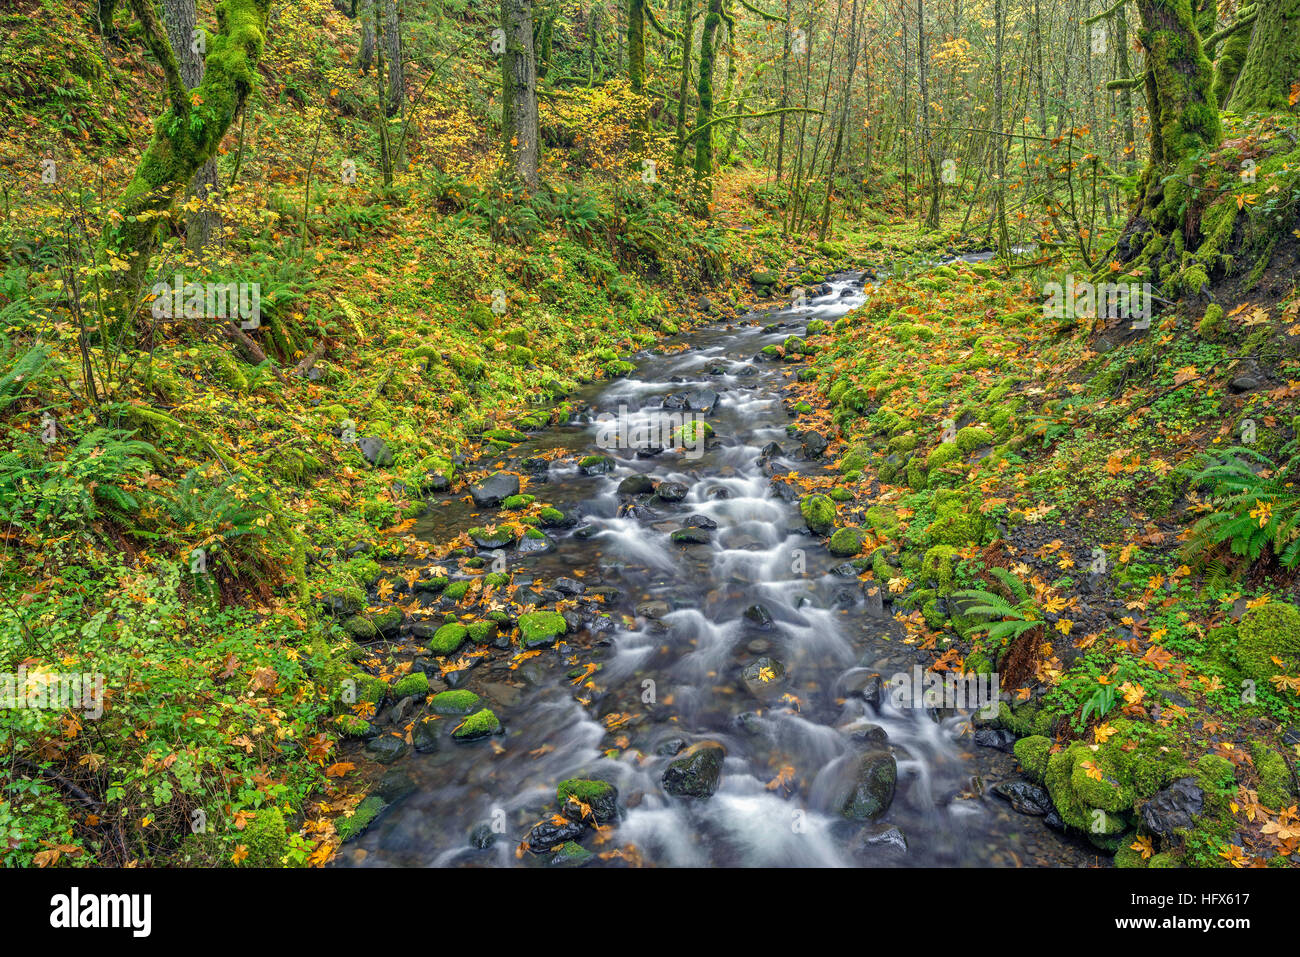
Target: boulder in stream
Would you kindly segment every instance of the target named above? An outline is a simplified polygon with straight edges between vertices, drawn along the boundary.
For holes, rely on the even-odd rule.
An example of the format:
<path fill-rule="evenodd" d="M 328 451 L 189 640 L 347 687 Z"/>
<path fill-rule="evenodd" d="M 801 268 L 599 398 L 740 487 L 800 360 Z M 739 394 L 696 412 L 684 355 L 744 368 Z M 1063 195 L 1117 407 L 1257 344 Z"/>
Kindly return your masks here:
<path fill-rule="evenodd" d="M 692 798 L 708 798 L 716 791 L 720 781 L 722 767 L 726 752 L 721 744 L 711 741 L 704 741 L 690 747 L 679 757 L 669 764 L 662 777 L 665 790 L 674 796 Z"/>
<path fill-rule="evenodd" d="M 874 750 L 861 755 L 856 762 L 850 787 L 840 806 L 840 814 L 851 820 L 872 820 L 881 816 L 887 811 L 893 799 L 897 781 L 897 764 L 893 754 L 884 750 Z"/>
<path fill-rule="evenodd" d="M 495 508 L 506 498 L 520 493 L 520 479 L 513 474 L 497 471 L 480 482 L 470 485 L 470 494 L 475 505 L 480 508 Z"/>

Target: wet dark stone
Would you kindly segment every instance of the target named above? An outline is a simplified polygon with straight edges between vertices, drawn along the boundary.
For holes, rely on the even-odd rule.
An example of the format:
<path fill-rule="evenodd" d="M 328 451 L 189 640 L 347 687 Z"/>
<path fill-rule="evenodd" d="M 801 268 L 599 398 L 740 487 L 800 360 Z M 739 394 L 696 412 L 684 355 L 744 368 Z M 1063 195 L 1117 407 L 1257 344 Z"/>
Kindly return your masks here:
<path fill-rule="evenodd" d="M 711 414 L 717 407 L 720 400 L 719 394 L 712 390 L 702 390 L 697 392 L 690 393 L 687 398 L 687 406 L 690 410 L 704 414 Z"/>
<path fill-rule="evenodd" d="M 687 742 L 683 739 L 679 737 L 674 737 L 663 740 L 655 746 L 654 753 L 661 756 L 674 756 L 678 754 L 687 747 Z"/>
<path fill-rule="evenodd" d="M 471 831 L 469 838 L 470 846 L 480 850 L 489 848 L 495 843 L 497 836 L 490 824 L 483 822 L 476 825 Z"/>
<path fill-rule="evenodd" d="M 884 728 L 875 724 L 869 724 L 856 728 L 850 733 L 850 739 L 873 750 L 882 750 L 888 744 L 888 735 Z"/>
<path fill-rule="evenodd" d="M 670 764 L 663 774 L 663 786 L 668 793 L 679 797 L 706 798 L 715 793 L 719 784 L 726 749 L 714 742 L 703 742 L 692 747 Z"/>
<path fill-rule="evenodd" d="M 450 479 L 442 473 L 428 472 L 419 484 L 419 491 L 422 495 L 441 494 L 447 492 L 451 486 Z"/>
<path fill-rule="evenodd" d="M 686 409 L 688 404 L 688 399 L 685 394 L 677 393 L 671 393 L 662 399 L 662 409 L 670 411 L 682 411 Z"/>
<path fill-rule="evenodd" d="M 495 472 L 480 482 L 470 486 L 470 494 L 475 505 L 480 508 L 496 507 L 507 497 L 518 494 L 520 489 L 520 482 L 517 476 L 503 472 Z"/>
<path fill-rule="evenodd" d="M 598 823 L 605 824 L 615 819 L 618 815 L 618 790 L 611 785 L 608 791 L 592 798 L 588 805 L 592 814 Z M 582 810 L 571 801 L 567 801 L 561 808 L 561 813 L 572 821 L 583 822 Z"/>
<path fill-rule="evenodd" d="M 647 494 L 654 491 L 655 484 L 651 476 L 638 474 L 626 477 L 620 483 L 617 489 L 619 495 L 632 495 Z"/>
<path fill-rule="evenodd" d="M 829 440 L 823 435 L 814 431 L 808 430 L 797 433 L 796 437 L 800 440 L 802 454 L 805 459 L 813 459 L 821 457 L 829 446 Z"/>
<path fill-rule="evenodd" d="M 845 578 L 856 578 L 859 572 L 852 562 L 845 562 L 831 569 L 831 574 Z"/>
<path fill-rule="evenodd" d="M 543 853 L 569 841 L 575 841 L 583 835 L 587 826 L 583 823 L 563 818 L 557 819 L 549 818 L 533 827 L 527 838 L 529 850 L 536 854 Z"/>
<path fill-rule="evenodd" d="M 902 831 L 898 827 L 881 824 L 863 831 L 862 836 L 862 842 L 865 847 L 884 849 L 901 852 L 907 852 L 907 841 Z"/>
<path fill-rule="evenodd" d="M 1155 794 L 1141 810 L 1142 819 L 1148 831 L 1159 836 L 1171 835 L 1177 831 L 1190 828 L 1203 811 L 1205 804 L 1204 793 L 1192 777 L 1179 779 Z"/>
<path fill-rule="evenodd" d="M 430 720 L 417 720 L 412 731 L 412 739 L 414 747 L 417 753 L 429 753 L 439 750 L 439 730 L 442 725 L 441 722 Z"/>
<path fill-rule="evenodd" d="M 978 746 L 991 748 L 1008 753 L 1012 753 L 1016 738 L 1014 734 L 1004 729 L 986 728 L 978 728 L 974 734 L 974 743 Z"/>
<path fill-rule="evenodd" d="M 514 543 L 515 537 L 512 531 L 504 527 L 498 527 L 490 531 L 483 527 L 476 527 L 469 532 L 470 539 L 480 548 L 491 550 L 508 547 Z"/>
<path fill-rule="evenodd" d="M 634 611 L 639 616 L 654 619 L 661 618 L 670 613 L 671 607 L 668 602 L 661 600 L 649 600 L 636 604 Z"/>
<path fill-rule="evenodd" d="M 768 609 L 764 606 L 760 604 L 755 604 L 748 607 L 743 614 L 744 618 L 752 625 L 764 631 L 770 630 L 773 625 L 774 621 L 773 617 Z"/>
<path fill-rule="evenodd" d="M 708 530 L 703 528 L 689 527 L 674 530 L 670 536 L 672 543 L 680 545 L 694 545 L 709 544 L 711 536 Z"/>
<path fill-rule="evenodd" d="M 777 480 L 772 480 L 770 487 L 775 496 L 785 502 L 796 502 L 800 497 L 800 493 L 798 489 L 786 482 Z"/>
<path fill-rule="evenodd" d="M 536 457 L 529 457 L 522 460 L 520 464 L 522 468 L 532 474 L 538 474 L 547 472 L 550 467 L 550 461 L 544 458 Z"/>
<path fill-rule="evenodd" d="M 840 806 L 840 814 L 851 820 L 871 820 L 883 815 L 893 800 L 897 781 L 897 764 L 892 753 L 882 750 L 875 750 L 862 755 L 858 760 L 850 790 Z"/>
<path fill-rule="evenodd" d="M 656 496 L 661 500 L 667 502 L 675 502 L 683 500 L 689 492 L 688 486 L 678 482 L 661 482 L 656 489 Z"/>
<path fill-rule="evenodd" d="M 600 455 L 590 457 L 590 460 L 580 466 L 581 473 L 590 476 L 606 474 L 614 469 L 614 461 L 607 456 Z"/>
<path fill-rule="evenodd" d="M 1251 375 L 1242 375 L 1234 378 L 1230 384 L 1230 390 L 1234 393 L 1238 394 L 1255 390 L 1261 386 L 1260 380 Z"/>
<path fill-rule="evenodd" d="M 780 661 L 764 655 L 749 664 L 743 670 L 741 676 L 742 681 L 750 692 L 761 699 L 768 699 L 780 693 L 786 678 L 786 668 Z"/>
<path fill-rule="evenodd" d="M 373 760 L 382 764 L 389 764 L 399 759 L 409 752 L 410 748 L 402 737 L 391 734 L 382 734 L 368 741 L 365 746 L 366 750 L 371 752 Z"/>
<path fill-rule="evenodd" d="M 552 587 L 566 596 L 577 596 L 586 593 L 586 586 L 581 582 L 571 578 L 562 577 L 555 580 Z"/>
<path fill-rule="evenodd" d="M 384 773 L 377 784 L 374 793 L 378 794 L 386 803 L 394 804 L 417 790 L 417 785 L 410 775 L 402 770 L 392 769 Z"/>
<path fill-rule="evenodd" d="M 1043 788 L 1028 782 L 1017 780 L 997 783 L 992 789 L 993 793 L 1007 801 L 1016 812 L 1024 815 L 1042 817 L 1054 812 L 1054 807 L 1048 794 Z"/>
<path fill-rule="evenodd" d="M 684 526 L 709 530 L 718 528 L 718 523 L 707 516 L 699 514 L 693 514 L 686 517 L 683 521 Z"/>
<path fill-rule="evenodd" d="M 552 552 L 557 548 L 555 542 L 547 536 L 536 537 L 525 535 L 518 540 L 517 551 L 521 554 L 544 554 Z"/>

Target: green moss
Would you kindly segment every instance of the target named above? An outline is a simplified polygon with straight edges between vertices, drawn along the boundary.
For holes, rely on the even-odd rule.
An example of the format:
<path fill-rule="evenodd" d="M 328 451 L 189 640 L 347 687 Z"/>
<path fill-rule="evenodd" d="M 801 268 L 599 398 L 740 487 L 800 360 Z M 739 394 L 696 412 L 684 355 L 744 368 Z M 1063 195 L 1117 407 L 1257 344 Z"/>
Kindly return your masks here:
<path fill-rule="evenodd" d="M 984 521 L 982 516 L 959 495 L 948 492 L 935 499 L 936 520 L 924 529 L 924 538 L 928 543 L 962 546 L 980 541 L 983 533 Z"/>
<path fill-rule="evenodd" d="M 366 593 L 362 588 L 352 585 L 346 585 L 325 590 L 324 596 L 327 606 L 337 613 L 346 614 L 354 614 L 366 607 L 367 602 Z"/>
<path fill-rule="evenodd" d="M 1048 766 L 1049 754 L 1052 744 L 1051 739 L 1045 736 L 1035 735 L 1017 740 L 1013 747 L 1014 753 L 1026 775 L 1033 781 L 1041 783 L 1044 779 Z"/>
<path fill-rule="evenodd" d="M 864 540 L 864 534 L 862 530 L 856 527 L 849 526 L 839 529 L 831 536 L 828 547 L 833 555 L 844 557 L 858 555 L 861 551 Z"/>
<path fill-rule="evenodd" d="M 520 647 L 529 648 L 552 643 L 567 630 L 567 624 L 562 615 L 553 611 L 536 611 L 521 615 L 519 619 Z"/>
<path fill-rule="evenodd" d="M 824 494 L 816 493 L 804 497 L 800 504 L 800 511 L 809 529 L 819 535 L 827 534 L 834 526 L 836 511 L 834 501 Z"/>
<path fill-rule="evenodd" d="M 556 794 L 557 802 L 562 806 L 567 803 L 569 796 L 574 797 L 582 803 L 590 805 L 613 794 L 615 790 L 613 786 L 605 781 L 585 779 L 567 779 L 558 784 Z"/>
<path fill-rule="evenodd" d="M 1205 313 L 1197 326 L 1197 332 L 1202 338 L 1213 340 L 1220 338 L 1228 331 L 1228 327 L 1222 306 L 1216 303 L 1211 303 L 1206 309 Z"/>
<path fill-rule="evenodd" d="M 1143 857 L 1140 851 L 1133 849 L 1131 845 L 1126 844 L 1119 847 L 1114 856 L 1114 866 L 1118 868 L 1148 868 L 1148 860 Z"/>
<path fill-rule="evenodd" d="M 1245 612 L 1238 626 L 1237 658 L 1243 673 L 1248 677 L 1262 683 L 1279 674 L 1295 674 L 1300 668 L 1300 611 L 1293 605 L 1277 602 L 1271 602 Z M 1281 661 L 1280 665 L 1273 662 L 1275 657 Z"/>
<path fill-rule="evenodd" d="M 456 623 L 452 623 L 441 626 L 428 643 L 429 650 L 436 655 L 444 656 L 452 654 L 459 649 L 468 636 L 466 626 Z"/>
<path fill-rule="evenodd" d="M 459 581 L 448 584 L 443 592 L 445 597 L 458 601 L 464 597 L 470 585 L 470 581 Z"/>
<path fill-rule="evenodd" d="M 453 732 L 453 737 L 460 739 L 471 739 L 494 734 L 501 729 L 500 721 L 491 709 L 483 709 L 468 716 Z"/>
<path fill-rule="evenodd" d="M 430 708 L 435 714 L 446 715 L 461 715 L 470 714 L 480 701 L 479 695 L 466 689 L 456 689 L 442 692 L 433 696 L 430 702 Z"/>
<path fill-rule="evenodd" d="M 505 498 L 501 503 L 501 508 L 505 510 L 516 510 L 524 508 L 536 501 L 535 496 L 527 494 L 517 494 Z"/>
<path fill-rule="evenodd" d="M 925 582 L 935 585 L 942 593 L 951 588 L 955 563 L 957 559 L 957 549 L 950 545 L 937 545 L 927 550 L 922 563 L 922 578 Z"/>
<path fill-rule="evenodd" d="M 375 794 L 365 798 L 355 809 L 351 816 L 341 817 L 335 820 L 335 831 L 342 842 L 346 842 L 359 836 L 374 822 L 387 806 L 383 800 Z"/>
<path fill-rule="evenodd" d="M 489 586 L 494 587 L 504 587 L 510 583 L 511 577 L 509 573 L 505 572 L 491 572 L 484 576 L 484 583 Z"/>
<path fill-rule="evenodd" d="M 498 626 L 497 622 L 484 620 L 472 623 L 467 628 L 467 633 L 470 640 L 477 644 L 481 644 L 489 642 L 497 634 Z"/>
<path fill-rule="evenodd" d="M 1291 770 L 1284 757 L 1261 742 L 1251 742 L 1250 749 L 1256 772 L 1259 778 L 1256 790 L 1260 803 L 1271 809 L 1278 809 L 1289 806 L 1295 802 Z"/>
<path fill-rule="evenodd" d="M 883 506 L 872 506 L 865 512 L 865 519 L 872 529 L 885 538 L 893 538 L 897 535 L 899 528 L 899 520 L 894 509 Z"/>
<path fill-rule="evenodd" d="M 358 738 L 364 737 L 371 731 L 371 725 L 365 720 L 355 715 L 349 714 L 336 716 L 334 723 L 339 733 L 345 737 Z"/>
<path fill-rule="evenodd" d="M 399 699 L 413 695 L 427 695 L 430 689 L 428 677 L 424 672 L 411 672 L 398 679 L 392 686 L 392 694 L 395 699 Z"/>
<path fill-rule="evenodd" d="M 246 848 L 247 856 L 241 864 L 247 867 L 274 867 L 282 865 L 282 859 L 288 850 L 288 836 L 283 815 L 279 808 L 269 807 L 257 811 L 238 836 L 236 841 Z"/>
<path fill-rule="evenodd" d="M 973 426 L 968 426 L 958 431 L 953 442 L 963 453 L 969 453 L 981 447 L 993 444 L 994 436 L 986 429 Z"/>

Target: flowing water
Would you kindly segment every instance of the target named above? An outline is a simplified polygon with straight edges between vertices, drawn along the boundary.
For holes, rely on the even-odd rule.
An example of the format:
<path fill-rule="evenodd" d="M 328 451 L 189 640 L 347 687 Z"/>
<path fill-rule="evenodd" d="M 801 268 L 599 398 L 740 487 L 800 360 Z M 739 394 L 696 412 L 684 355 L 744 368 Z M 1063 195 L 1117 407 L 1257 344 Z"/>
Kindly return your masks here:
<path fill-rule="evenodd" d="M 505 734 L 468 746 L 445 741 L 436 753 L 410 755 L 398 765 L 417 788 L 338 855 L 342 866 L 544 866 L 551 856 L 516 851 L 534 823 L 555 813 L 556 782 L 573 777 L 600 778 L 617 785 L 623 810 L 617 822 L 582 839 L 597 855 L 590 867 L 632 859 L 657 866 L 1083 866 L 1096 856 L 991 793 L 992 785 L 1018 778 L 1014 758 L 998 749 L 975 746 L 969 713 L 893 706 L 888 694 L 872 695 L 875 682 L 923 663 L 875 592 L 846 570 L 804 526 L 796 502 L 775 492 L 771 473 L 826 474 L 827 465 L 803 459 L 782 394 L 802 364 L 754 361 L 761 348 L 802 332 L 812 318 L 832 321 L 864 302 L 861 278 L 833 276 L 827 292 L 797 309 L 759 313 L 752 322 L 696 329 L 641 360 L 632 376 L 592 386 L 576 398 L 586 413 L 513 449 L 515 461 L 558 449 L 570 450 L 526 486 L 543 501 L 580 516 L 577 527 L 552 531 L 558 547 L 547 555 L 509 555 L 515 582 L 574 580 L 603 597 L 609 628 L 594 636 L 581 633 L 512 669 L 508 653 L 477 664 L 465 686 L 480 693 L 505 725 Z M 618 416 L 629 431 L 669 418 L 666 396 L 716 392 L 717 407 L 705 417 L 715 431 L 700 454 L 596 447 L 603 415 Z M 846 821 L 837 811 L 858 755 L 883 733 L 897 760 L 897 793 L 884 817 L 867 824 Z M 726 747 L 720 785 L 711 798 L 691 800 L 668 795 L 660 780 L 676 749 L 706 739 Z M 416 530 L 429 541 L 442 541 L 486 519 L 460 499 L 430 510 Z M 636 473 L 686 485 L 690 492 L 678 503 L 617 494 L 620 482 Z M 746 686 L 741 671 L 763 655 L 784 664 L 784 680 Z M 703 544 L 677 545 L 669 534 L 701 516 L 717 524 Z M 607 475 L 583 475 L 576 460 L 598 451 L 612 456 L 617 467 Z M 597 662 L 594 692 L 568 678 L 578 662 Z M 852 515 L 870 502 L 842 506 Z"/>

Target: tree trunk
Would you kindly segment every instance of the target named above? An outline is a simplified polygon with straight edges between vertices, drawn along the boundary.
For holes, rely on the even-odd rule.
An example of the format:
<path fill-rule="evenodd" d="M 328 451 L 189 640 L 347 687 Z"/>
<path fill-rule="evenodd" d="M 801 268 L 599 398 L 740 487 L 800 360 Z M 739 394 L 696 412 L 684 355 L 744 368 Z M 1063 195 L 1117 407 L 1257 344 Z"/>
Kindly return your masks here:
<path fill-rule="evenodd" d="M 938 229 L 940 224 L 940 203 L 942 182 L 940 176 L 939 163 L 930 121 L 930 110 L 928 85 L 929 65 L 926 43 L 924 0 L 917 0 L 918 32 L 918 61 L 924 149 L 930 173 L 930 202 L 925 221 L 926 229 Z"/>
<path fill-rule="evenodd" d="M 203 77 L 207 35 L 197 28 L 196 0 L 164 0 L 163 7 L 164 19 L 172 49 L 176 52 L 182 81 L 189 90 L 199 85 Z M 217 169 L 215 159 L 208 159 L 195 175 L 191 185 L 191 191 L 202 207 L 186 214 L 186 242 L 191 252 L 201 260 L 210 244 L 220 220 L 211 205 L 219 188 Z"/>
<path fill-rule="evenodd" d="M 1269 112 L 1288 109 L 1291 85 L 1300 82 L 1300 0 L 1261 0 L 1249 47 L 1229 103 L 1231 110 L 1242 113 Z"/>
<path fill-rule="evenodd" d="M 114 222 L 103 232 L 102 247 L 127 265 L 112 272 L 109 281 L 110 310 L 123 320 L 129 318 L 133 297 L 139 294 L 149 269 L 160 214 L 166 212 L 204 164 L 214 156 L 227 129 L 243 107 L 256 82 L 258 61 L 263 53 L 265 24 L 271 0 L 226 0 L 218 9 L 218 30 L 210 43 L 206 69 L 193 98 L 181 78 L 179 62 L 156 16 L 151 0 L 131 0 L 132 8 L 142 25 L 146 43 L 166 76 L 169 106 L 154 126 L 154 132 L 133 177 L 118 201 Z"/>
<path fill-rule="evenodd" d="M 644 97 L 645 83 L 645 0 L 628 0 L 627 39 L 629 86 L 634 96 L 638 98 L 638 104 L 634 112 L 631 128 L 631 145 L 633 152 L 638 153 L 643 150 L 648 124 L 647 114 L 640 104 L 640 98 Z"/>
<path fill-rule="evenodd" d="M 781 87 L 779 107 L 783 112 L 779 115 L 779 125 L 776 162 L 776 183 L 780 182 L 782 177 L 786 135 L 786 121 L 787 115 L 784 111 L 788 106 L 789 65 L 791 46 L 790 22 L 792 11 L 792 0 L 786 0 L 785 9 L 785 21 L 783 29 Z"/>
<path fill-rule="evenodd" d="M 383 0 L 385 53 L 388 66 L 388 92 L 385 110 L 387 117 L 401 116 L 405 102 L 405 85 L 400 13 L 397 0 Z"/>
<path fill-rule="evenodd" d="M 535 58 L 533 44 L 531 0 L 501 0 L 502 27 L 505 35 L 505 47 L 501 58 L 503 103 L 502 124 L 504 156 L 508 167 L 517 178 L 532 189 L 539 185 L 539 126 Z"/>
<path fill-rule="evenodd" d="M 702 29 L 697 87 L 697 109 L 695 131 L 695 145 L 694 176 L 696 185 L 708 189 L 707 179 L 713 174 L 713 131 L 711 125 L 714 107 L 713 86 L 717 34 L 722 23 L 721 0 L 709 0 L 708 10 Z M 707 200 L 701 199 L 702 205 L 707 206 Z"/>
<path fill-rule="evenodd" d="M 692 0 L 681 0 L 681 38 L 680 55 L 681 59 L 676 122 L 675 166 L 680 168 L 683 163 L 686 146 L 686 121 L 692 47 L 693 43 L 693 11 Z"/>
<path fill-rule="evenodd" d="M 1215 64 L 1215 77 L 1213 90 L 1216 102 L 1221 110 L 1227 109 L 1244 62 L 1250 50 L 1252 31 L 1247 28 L 1235 32 L 1221 42 Z M 1240 7 L 1239 17 L 1254 13 L 1257 7 L 1253 4 Z"/>
<path fill-rule="evenodd" d="M 1179 209 L 1187 206 L 1177 201 L 1166 202 L 1166 179 L 1188 155 L 1217 147 L 1221 139 L 1220 119 L 1212 93 L 1212 66 L 1203 51 L 1190 0 L 1136 0 L 1141 24 L 1138 35 L 1146 52 L 1145 83 L 1150 120 L 1150 156 L 1141 181 L 1142 211 L 1159 233 L 1166 234 L 1182 225 Z"/>
<path fill-rule="evenodd" d="M 375 33 L 374 18 L 375 0 L 360 0 L 358 19 L 361 25 L 362 33 L 358 61 L 358 70 L 363 74 L 367 73 L 373 64 L 375 53 Z"/>

